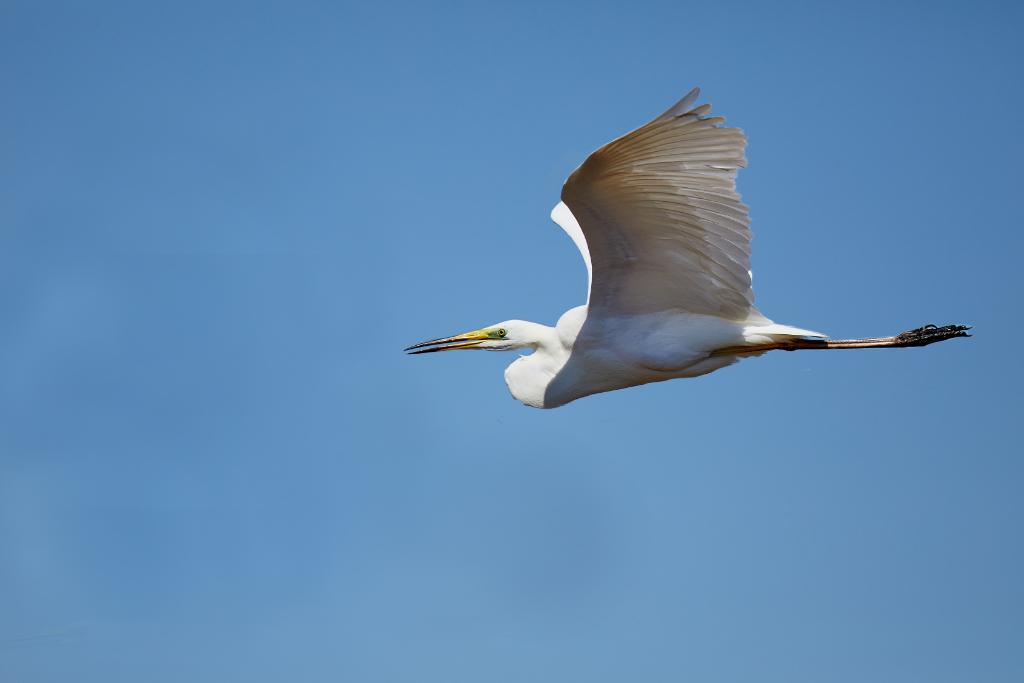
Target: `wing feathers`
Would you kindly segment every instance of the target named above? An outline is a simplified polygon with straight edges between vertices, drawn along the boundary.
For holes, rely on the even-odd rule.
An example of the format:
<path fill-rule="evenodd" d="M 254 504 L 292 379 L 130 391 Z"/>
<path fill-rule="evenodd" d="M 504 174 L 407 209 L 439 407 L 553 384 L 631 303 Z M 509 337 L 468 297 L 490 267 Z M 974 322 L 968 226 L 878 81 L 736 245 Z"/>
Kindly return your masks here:
<path fill-rule="evenodd" d="M 720 127 L 726 119 L 708 116 L 710 104 L 693 108 L 699 90 L 694 90 L 654 121 L 608 144 L 590 156 L 568 179 L 561 195 L 585 236 L 592 265 L 590 308 L 594 315 L 625 315 L 679 309 L 737 320 L 763 323 L 767 320 L 753 307 L 754 299 L 750 284 L 750 239 L 748 209 L 735 192 L 734 177 L 745 164 L 746 136 L 738 129 Z"/>

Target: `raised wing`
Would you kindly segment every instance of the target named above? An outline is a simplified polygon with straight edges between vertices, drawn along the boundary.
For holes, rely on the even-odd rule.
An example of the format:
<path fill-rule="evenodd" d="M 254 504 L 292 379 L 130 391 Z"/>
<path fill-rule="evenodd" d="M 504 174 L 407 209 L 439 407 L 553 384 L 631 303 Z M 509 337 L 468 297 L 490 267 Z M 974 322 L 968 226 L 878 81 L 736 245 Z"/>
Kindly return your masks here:
<path fill-rule="evenodd" d="M 738 129 L 720 127 L 725 118 L 707 118 L 710 104 L 691 109 L 700 89 L 695 89 L 660 117 L 594 152 L 566 181 L 561 195 L 583 234 L 584 246 L 553 212 L 553 218 L 567 231 L 591 262 L 590 315 L 623 315 L 651 313 L 677 309 L 739 321 L 769 323 L 753 305 L 749 259 L 751 251 L 748 210 L 734 190 L 737 169 L 745 166 L 746 136 Z"/>

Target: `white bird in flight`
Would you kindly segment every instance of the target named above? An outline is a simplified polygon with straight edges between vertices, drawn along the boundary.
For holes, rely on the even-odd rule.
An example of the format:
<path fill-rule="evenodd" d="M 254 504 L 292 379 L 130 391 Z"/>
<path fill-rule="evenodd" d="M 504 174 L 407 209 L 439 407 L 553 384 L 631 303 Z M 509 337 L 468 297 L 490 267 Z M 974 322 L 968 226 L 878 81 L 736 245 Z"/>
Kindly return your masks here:
<path fill-rule="evenodd" d="M 694 107 L 699 91 L 697 87 L 660 117 L 592 153 L 567 179 L 551 218 L 572 238 L 585 260 L 589 276 L 588 304 L 568 310 L 552 327 L 513 319 L 463 334 L 418 344 L 405 351 L 421 353 L 459 349 L 502 351 L 532 349 L 534 353 L 517 358 L 504 373 L 512 397 L 533 408 L 554 408 L 592 394 L 678 378 L 696 377 L 771 350 L 830 349 L 920 346 L 967 335 L 965 326 L 927 326 L 892 337 L 833 341 L 819 333 L 774 323 L 756 309 L 751 285 L 749 212 L 734 189 L 738 169 L 745 166 L 746 137 L 740 129 L 722 127 L 725 118 L 708 116 L 710 104 Z"/>

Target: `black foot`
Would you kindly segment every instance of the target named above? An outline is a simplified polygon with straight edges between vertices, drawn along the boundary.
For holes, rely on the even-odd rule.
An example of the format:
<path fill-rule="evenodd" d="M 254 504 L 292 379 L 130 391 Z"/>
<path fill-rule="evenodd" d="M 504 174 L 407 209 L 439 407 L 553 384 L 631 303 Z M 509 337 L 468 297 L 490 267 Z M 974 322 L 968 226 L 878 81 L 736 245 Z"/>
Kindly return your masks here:
<path fill-rule="evenodd" d="M 952 325 L 938 328 L 934 325 L 927 325 L 919 329 L 908 331 L 896 336 L 897 346 L 904 347 L 923 346 L 957 337 L 971 337 L 966 331 L 971 327 Z"/>

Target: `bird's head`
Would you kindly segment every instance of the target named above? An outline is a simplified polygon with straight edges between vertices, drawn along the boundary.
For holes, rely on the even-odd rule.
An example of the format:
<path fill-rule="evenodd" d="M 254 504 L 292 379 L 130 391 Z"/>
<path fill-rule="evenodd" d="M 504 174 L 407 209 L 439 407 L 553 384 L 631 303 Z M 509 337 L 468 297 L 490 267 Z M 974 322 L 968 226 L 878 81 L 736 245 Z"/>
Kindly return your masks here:
<path fill-rule="evenodd" d="M 495 351 L 505 351 L 535 347 L 537 342 L 529 333 L 531 323 L 522 321 L 510 320 L 485 328 L 450 337 L 433 340 L 415 345 L 405 349 L 412 354 L 461 349 L 479 349 Z"/>

